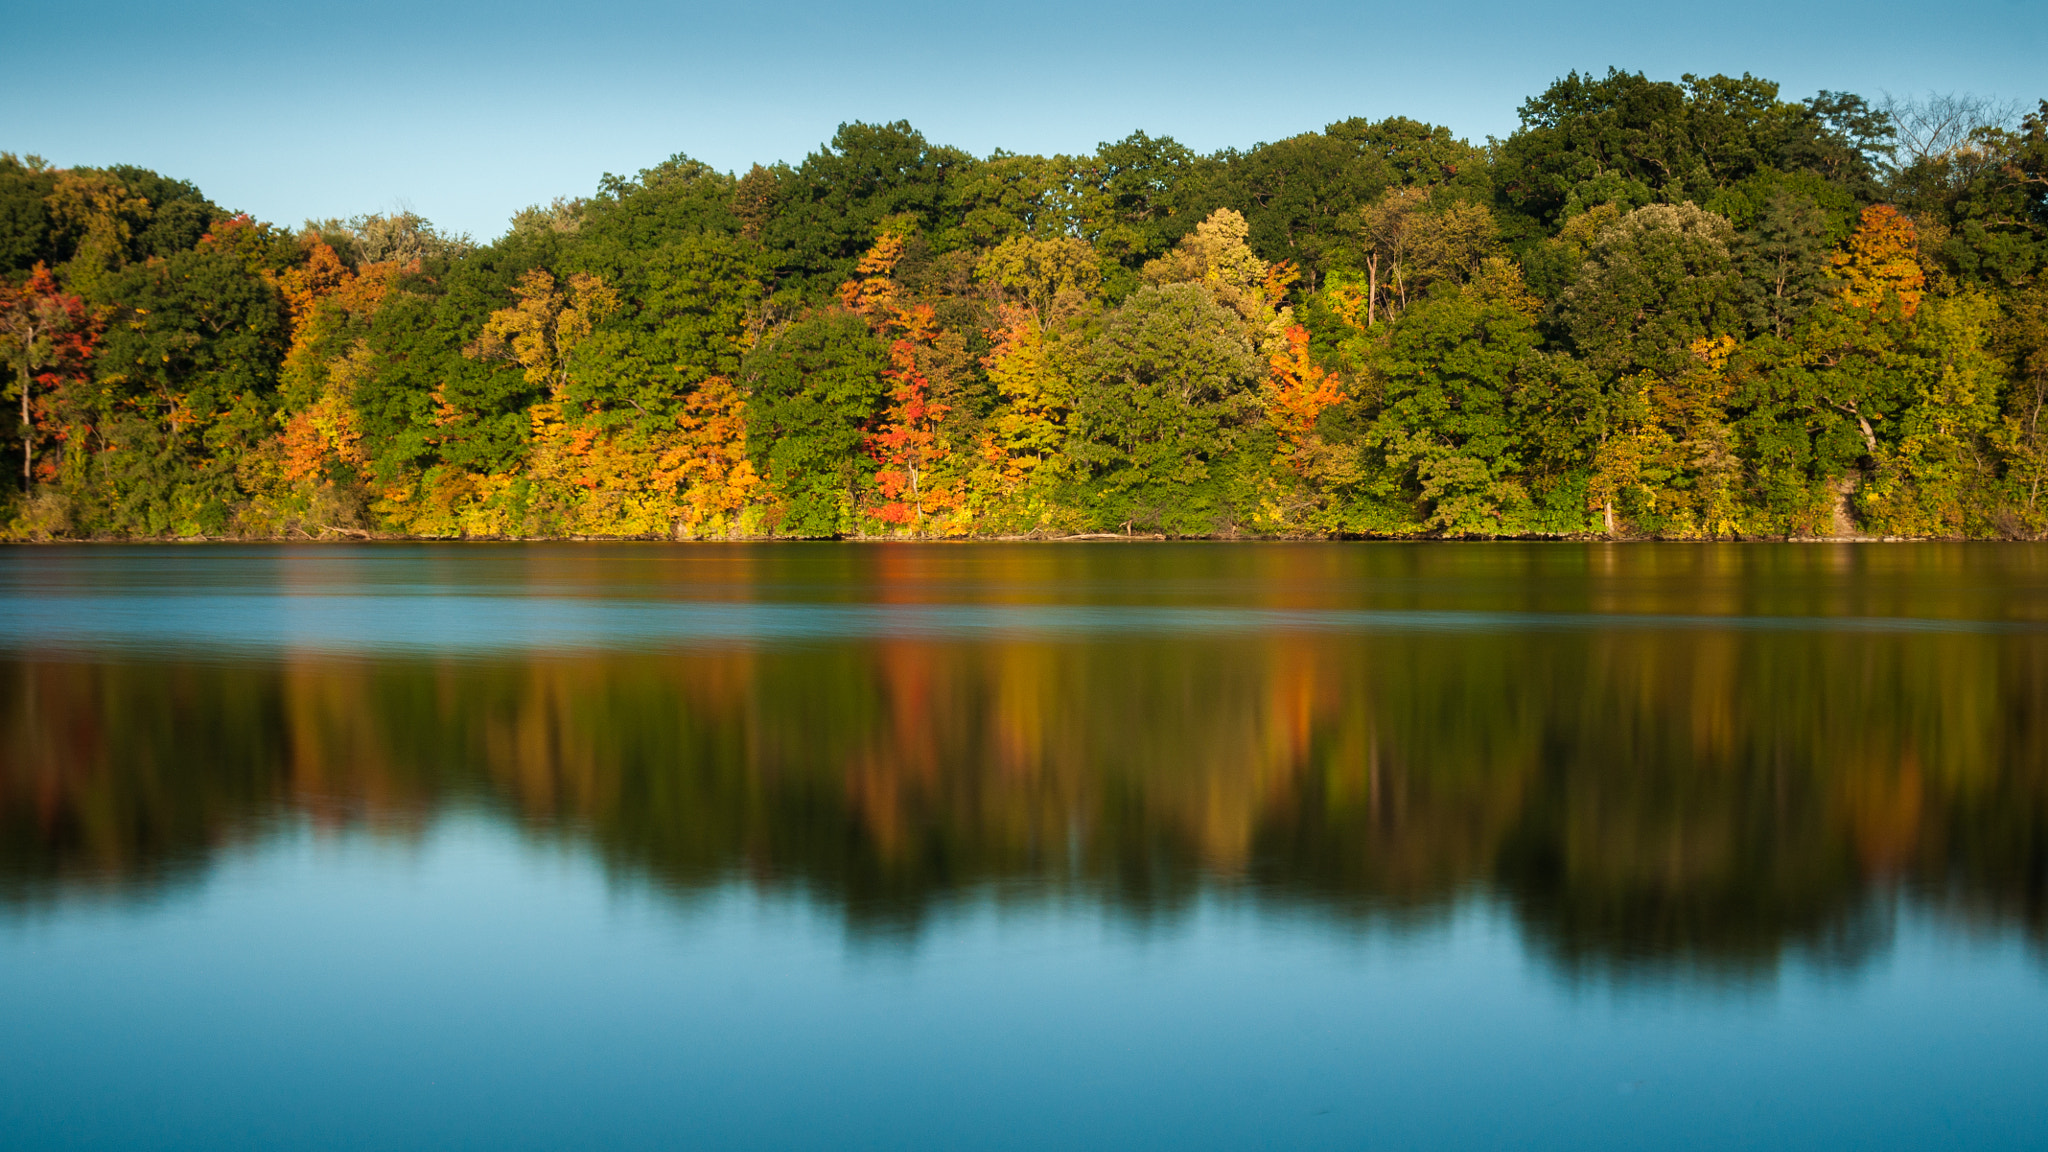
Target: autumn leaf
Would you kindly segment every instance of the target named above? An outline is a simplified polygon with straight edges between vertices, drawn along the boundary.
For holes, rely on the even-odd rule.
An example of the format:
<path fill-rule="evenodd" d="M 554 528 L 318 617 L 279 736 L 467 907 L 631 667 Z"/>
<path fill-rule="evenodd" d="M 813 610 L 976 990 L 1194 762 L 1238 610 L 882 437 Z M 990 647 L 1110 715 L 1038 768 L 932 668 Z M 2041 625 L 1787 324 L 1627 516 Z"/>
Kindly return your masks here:
<path fill-rule="evenodd" d="M 1913 221 L 1889 205 L 1872 205 L 1863 211 L 1858 229 L 1850 236 L 1843 249 L 1830 256 L 1836 275 L 1846 281 L 1841 293 L 1843 300 L 1854 307 L 1875 311 L 1889 296 L 1897 296 L 1903 316 L 1913 317 L 1921 300 L 1925 277 L 1915 257 L 1918 235 Z"/>

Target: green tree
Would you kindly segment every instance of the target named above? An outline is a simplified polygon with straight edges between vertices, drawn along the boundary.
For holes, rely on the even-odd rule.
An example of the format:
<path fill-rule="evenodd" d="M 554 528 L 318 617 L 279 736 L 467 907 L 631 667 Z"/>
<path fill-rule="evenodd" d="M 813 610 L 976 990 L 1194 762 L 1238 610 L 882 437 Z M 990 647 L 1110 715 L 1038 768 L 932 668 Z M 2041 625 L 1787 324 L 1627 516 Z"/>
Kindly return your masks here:
<path fill-rule="evenodd" d="M 1734 388 L 1729 407 L 1742 442 L 1760 529 L 1806 535 L 1832 535 L 1847 527 L 1848 499 L 1865 472 L 1876 469 L 1896 441 L 1899 415 L 1910 406 L 1928 367 L 1910 352 L 1911 324 L 1895 299 L 1874 313 L 1845 304 L 1838 296 L 1815 308 L 1787 340 L 1764 336 L 1745 345 L 1729 363 Z"/>
<path fill-rule="evenodd" d="M 1951 147 L 1923 157 L 1898 174 L 1896 181 L 1899 205 L 1913 215 L 1951 273 L 1967 281 L 2005 288 L 2023 287 L 2048 267 L 2048 100 L 2025 118 L 2017 131 L 1990 124 L 1978 124 Z"/>
<path fill-rule="evenodd" d="M 830 310 L 794 323 L 768 339 L 745 360 L 741 376 L 748 394 L 747 431 L 755 466 L 782 505 L 770 527 L 784 536 L 832 536 L 852 531 L 856 525 L 855 494 L 870 482 L 875 463 L 863 453 L 864 442 L 889 395 L 883 372 L 889 365 L 888 350 L 859 315 Z"/>
<path fill-rule="evenodd" d="M 1364 438 L 1384 459 L 1386 483 L 1423 509 L 1422 527 L 1455 535 L 1496 535 L 1528 530 L 1530 495 L 1522 478 L 1524 444 L 1516 404 L 1526 376 L 1539 373 L 1538 334 L 1529 315 L 1482 291 L 1445 288 L 1410 308 L 1393 327 L 1390 338 L 1371 364 L 1383 406 Z"/>
<path fill-rule="evenodd" d="M 1069 236 L 1079 228 L 1073 178 L 1077 160 L 1064 156 L 1045 157 L 1011 154 L 1000 150 L 982 162 L 964 168 L 948 192 L 959 218 L 958 235 L 941 236 L 946 248 L 988 249 L 1016 236 L 1051 239 Z"/>
<path fill-rule="evenodd" d="M 579 246 L 569 264 L 600 275 L 621 302 L 579 349 L 564 399 L 668 420 L 692 389 L 711 376 L 734 376 L 738 371 L 747 325 L 761 295 L 761 270 L 755 257 L 723 234 L 707 232 L 648 248 Z"/>
<path fill-rule="evenodd" d="M 1561 319 L 1578 352 L 1597 370 L 1616 375 L 1640 371 L 1675 373 L 1688 367 L 1691 341 L 1732 331 L 1740 321 L 1737 306 L 1739 283 L 1730 251 L 1734 231 L 1725 219 L 1688 204 L 1650 206 L 1631 212 L 1600 233 L 1575 284 L 1562 296 Z"/>
<path fill-rule="evenodd" d="M 407 479 L 443 463 L 464 472 L 503 473 L 518 466 L 530 437 L 529 406 L 545 397 L 547 388 L 528 379 L 519 364 L 497 359 L 464 357 L 463 351 L 477 340 L 488 317 L 514 303 L 513 288 L 526 273 L 556 257 L 563 237 L 555 233 L 514 232 L 489 247 L 466 252 L 442 249 L 425 256 L 418 270 L 391 269 L 388 291 L 376 309 L 364 338 L 373 369 L 356 388 L 353 398 L 361 420 L 371 476 L 383 486 L 403 486 Z"/>
<path fill-rule="evenodd" d="M 65 255 L 57 251 L 53 241 L 47 202 L 57 183 L 59 173 L 40 157 L 0 152 L 0 276 L 26 273 L 38 263 L 54 266 L 63 262 Z"/>
<path fill-rule="evenodd" d="M 1495 181 L 1506 204 L 1551 231 L 1577 212 L 1608 202 L 1626 210 L 1653 203 L 1709 202 L 1716 190 L 1735 185 L 1764 170 L 1813 171 L 1838 184 L 1869 190 L 1885 126 L 1857 97 L 1828 92 L 1805 104 L 1779 101 L 1777 84 L 1749 76 L 1686 76 L 1674 84 L 1611 69 L 1605 78 L 1570 73 L 1520 108 L 1521 127 L 1499 146 Z"/>
<path fill-rule="evenodd" d="M 1075 433 L 1074 459 L 1084 467 L 1102 514 L 1112 523 L 1131 521 L 1142 527 L 1201 532 L 1217 529 L 1216 518 L 1226 512 L 1212 483 L 1212 466 L 1231 451 L 1237 425 L 1260 420 L 1257 387 L 1266 374 L 1242 319 L 1197 283 L 1143 287 L 1107 318 L 1083 359 L 1070 425 Z"/>
<path fill-rule="evenodd" d="M 1453 138 L 1448 129 L 1395 116 L 1378 122 L 1354 118 L 1328 125 L 1322 132 L 1303 134 L 1241 152 L 1219 153 L 1222 166 L 1206 184 L 1203 210 L 1229 206 L 1248 220 L 1250 245 L 1264 260 L 1291 260 L 1305 272 L 1305 287 L 1314 290 L 1330 270 L 1353 270 L 1360 267 L 1355 216 L 1394 188 L 1442 190 L 1453 199 L 1489 198 L 1485 152 Z"/>
<path fill-rule="evenodd" d="M 760 241 L 777 265 L 778 282 L 812 298 L 823 298 L 849 276 L 858 260 L 890 219 L 909 219 L 926 236 L 947 237 L 958 223 L 953 185 L 976 161 L 961 150 L 931 144 L 905 121 L 879 125 L 857 122 L 841 125 L 831 142 L 796 167 L 775 169 L 774 213 L 761 223 Z"/>
<path fill-rule="evenodd" d="M 1118 142 L 1101 144 L 1093 158 L 1083 161 L 1075 177 L 1080 234 L 1111 260 L 1133 270 L 1166 250 L 1203 217 L 1196 212 L 1202 198 L 1201 185 L 1208 168 L 1192 150 L 1168 137 L 1152 138 L 1140 130 Z"/>
<path fill-rule="evenodd" d="M 579 246 L 609 251 L 646 251 L 709 234 L 736 238 L 745 225 L 738 211 L 738 181 L 682 154 L 629 178 L 605 174 L 596 196 L 572 206 L 562 205 L 563 230 L 574 235 Z"/>
<path fill-rule="evenodd" d="M 1812 198 L 1780 189 L 1767 200 L 1753 227 L 1738 236 L 1733 247 L 1740 283 L 1742 309 L 1751 331 L 1764 332 L 1783 338 L 1828 289 L 1830 234 L 1828 219 Z"/>
<path fill-rule="evenodd" d="M 2005 458 L 2011 510 L 2018 530 L 2010 534 L 2036 536 L 2048 530 L 2048 503 L 2044 503 L 2044 485 L 2048 485 L 2048 426 L 2043 425 L 2044 410 L 2048 410 L 2048 281 L 2038 281 L 2009 300 L 2006 316 L 1995 332 L 1996 349 L 2011 368 L 2013 379 L 2007 393 L 2002 423 L 1993 440 Z"/>
<path fill-rule="evenodd" d="M 202 247 L 120 270 L 99 281 L 100 297 L 118 303 L 98 356 L 94 425 L 98 446 L 85 481 L 95 502 L 95 528 L 124 533 L 220 533 L 227 528 L 237 496 L 235 467 L 241 455 L 270 432 L 278 374 L 289 330 L 279 290 L 232 254 Z"/>

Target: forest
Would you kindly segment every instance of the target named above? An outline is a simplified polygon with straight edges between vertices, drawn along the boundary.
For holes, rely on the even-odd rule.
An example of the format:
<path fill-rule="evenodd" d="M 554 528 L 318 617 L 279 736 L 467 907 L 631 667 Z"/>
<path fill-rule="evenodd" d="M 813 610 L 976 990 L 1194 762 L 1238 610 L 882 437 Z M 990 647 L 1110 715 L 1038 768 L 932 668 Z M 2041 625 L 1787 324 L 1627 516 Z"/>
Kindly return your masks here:
<path fill-rule="evenodd" d="M 849 123 L 804 160 L 724 174 L 685 156 L 519 213 L 487 244 L 400 211 L 282 228 L 221 207 L 190 183 L 136 167 L 70 168 L 0 152 L 0 350 L 7 372 L 0 535 L 13 539 L 1060 537 L 1103 533 L 1184 537 L 2038 538 L 2047 533 L 2048 112 L 1960 97 L 1873 101 L 1837 91 L 1789 101 L 1766 79 L 1686 76 L 1673 83 L 1616 70 L 1566 76 L 1521 106 L 1517 131 L 1479 146 L 1407 117 L 1349 119 L 1275 142 L 1207 155 L 1141 131 L 1084 155 L 975 155 L 929 141 L 906 123 Z"/>

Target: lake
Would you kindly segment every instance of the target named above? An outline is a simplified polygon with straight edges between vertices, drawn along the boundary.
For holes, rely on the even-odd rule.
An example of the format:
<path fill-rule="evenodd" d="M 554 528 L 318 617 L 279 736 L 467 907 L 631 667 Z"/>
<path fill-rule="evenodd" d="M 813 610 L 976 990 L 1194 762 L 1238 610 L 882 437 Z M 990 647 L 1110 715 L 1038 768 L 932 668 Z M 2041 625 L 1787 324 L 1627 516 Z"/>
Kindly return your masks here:
<path fill-rule="evenodd" d="M 0 1145 L 38 1149 L 1777 1149 L 2038 1149 L 2048 1143 L 2048 545 L 1090 543 L 15 547 L 0 555 Z"/>

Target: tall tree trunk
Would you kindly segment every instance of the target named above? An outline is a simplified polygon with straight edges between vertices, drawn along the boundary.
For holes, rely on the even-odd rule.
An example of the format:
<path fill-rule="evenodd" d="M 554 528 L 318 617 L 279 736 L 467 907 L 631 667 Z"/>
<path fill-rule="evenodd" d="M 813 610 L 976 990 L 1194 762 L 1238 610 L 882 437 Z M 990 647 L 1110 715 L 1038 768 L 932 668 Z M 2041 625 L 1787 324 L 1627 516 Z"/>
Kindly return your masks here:
<path fill-rule="evenodd" d="M 30 406 L 30 387 L 33 380 L 24 361 L 21 382 L 22 401 L 21 416 L 23 451 L 22 475 L 25 493 L 32 488 L 32 462 L 33 442 Z"/>
<path fill-rule="evenodd" d="M 1378 256 L 1375 251 L 1368 259 L 1368 328 L 1373 327 L 1375 322 L 1376 308 Z"/>

